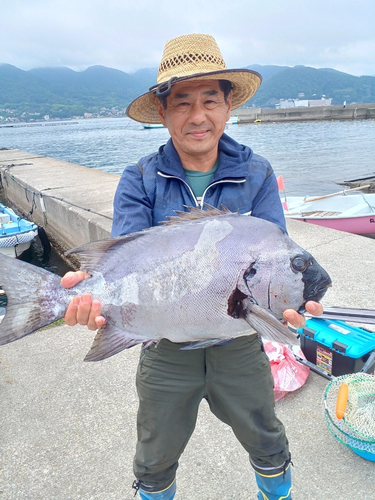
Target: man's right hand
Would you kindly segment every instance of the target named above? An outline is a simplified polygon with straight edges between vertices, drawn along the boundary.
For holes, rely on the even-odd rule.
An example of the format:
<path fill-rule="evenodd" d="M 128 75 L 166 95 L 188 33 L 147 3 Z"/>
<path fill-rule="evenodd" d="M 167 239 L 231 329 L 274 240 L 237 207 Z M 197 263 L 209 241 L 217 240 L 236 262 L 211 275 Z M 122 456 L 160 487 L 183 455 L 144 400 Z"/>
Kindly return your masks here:
<path fill-rule="evenodd" d="M 65 314 L 65 321 L 67 325 L 72 326 L 76 325 L 78 323 L 81 325 L 86 325 L 91 330 L 96 330 L 102 327 L 106 322 L 105 318 L 101 314 L 101 301 L 93 300 L 90 294 L 83 294 L 82 296 L 78 296 L 73 298 L 68 307 Z M 90 275 L 82 271 L 78 271 L 76 272 L 69 272 L 64 275 L 61 280 L 61 283 L 64 288 L 72 288 L 84 279 L 90 278 Z"/>

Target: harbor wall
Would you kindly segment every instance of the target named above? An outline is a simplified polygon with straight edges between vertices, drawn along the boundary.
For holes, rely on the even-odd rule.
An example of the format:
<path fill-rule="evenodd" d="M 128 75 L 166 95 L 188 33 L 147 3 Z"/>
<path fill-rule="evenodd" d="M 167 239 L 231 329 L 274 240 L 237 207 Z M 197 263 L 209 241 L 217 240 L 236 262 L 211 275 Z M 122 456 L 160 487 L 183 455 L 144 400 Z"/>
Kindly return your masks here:
<path fill-rule="evenodd" d="M 234 112 L 238 117 L 240 123 L 261 123 L 293 121 L 328 120 L 345 120 L 368 119 L 375 119 L 375 103 L 373 104 L 364 104 L 341 106 L 328 106 L 308 107 L 294 108 L 272 109 L 255 108 L 239 109 Z"/>
<path fill-rule="evenodd" d="M 64 251 L 85 243 L 110 237 L 112 223 L 113 210 L 112 203 L 120 176 L 54 159 L 13 149 L 0 150 L 0 180 L 5 197 L 24 215 L 30 220 L 43 227 L 52 241 Z"/>

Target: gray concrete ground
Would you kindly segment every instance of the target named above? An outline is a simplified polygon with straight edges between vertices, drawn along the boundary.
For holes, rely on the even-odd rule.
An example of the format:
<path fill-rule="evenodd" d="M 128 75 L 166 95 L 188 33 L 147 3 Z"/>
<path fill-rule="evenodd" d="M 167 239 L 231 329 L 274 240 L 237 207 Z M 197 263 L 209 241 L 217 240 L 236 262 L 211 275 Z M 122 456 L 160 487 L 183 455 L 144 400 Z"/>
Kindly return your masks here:
<path fill-rule="evenodd" d="M 82 359 L 90 347 L 94 334 L 81 327 L 70 328 L 64 325 L 40 331 L 0 349 L 1 432 L 0 451 L 0 499 L 6 500 L 127 500 L 133 498 L 132 483 L 132 459 L 135 445 L 137 400 L 134 381 L 139 349 L 134 348 L 99 363 L 84 363 Z M 311 372 L 305 385 L 297 391 L 286 396 L 276 404 L 278 415 L 286 426 L 293 455 L 294 500 L 338 499 L 343 500 L 375 500 L 375 463 L 363 459 L 336 441 L 328 431 L 324 420 L 322 399 L 327 380 Z M 256 499 L 256 486 L 246 453 L 237 442 L 230 429 L 210 414 L 207 404 L 203 401 L 196 429 L 181 460 L 178 476 L 178 491 L 176 499 L 200 500 Z M 312 252 L 331 275 L 334 285 L 322 302 L 328 305 L 374 308 L 375 240 L 325 229 L 290 220 L 289 230 L 293 239 Z"/>

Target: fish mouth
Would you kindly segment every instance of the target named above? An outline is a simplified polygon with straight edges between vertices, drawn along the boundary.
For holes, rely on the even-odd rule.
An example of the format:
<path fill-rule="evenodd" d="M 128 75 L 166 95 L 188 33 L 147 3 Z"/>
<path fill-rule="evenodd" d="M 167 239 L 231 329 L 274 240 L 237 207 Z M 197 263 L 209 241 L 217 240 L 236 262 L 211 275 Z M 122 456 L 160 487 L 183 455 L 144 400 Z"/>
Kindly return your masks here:
<path fill-rule="evenodd" d="M 304 301 L 298 310 L 299 313 L 305 313 L 305 306 L 306 302 L 311 301 L 319 302 L 323 298 L 328 288 L 332 287 L 332 282 L 330 278 L 327 273 L 327 275 L 317 283 L 313 283 L 306 287 L 305 288 L 303 297 Z"/>
<path fill-rule="evenodd" d="M 302 281 L 304 282 L 305 286 L 303 294 L 303 298 L 304 300 L 299 309 L 298 312 L 304 312 L 306 302 L 311 301 L 319 302 L 325 294 L 328 288 L 332 286 L 332 281 L 328 273 L 313 259 L 312 259 L 309 266 L 303 273 Z"/>

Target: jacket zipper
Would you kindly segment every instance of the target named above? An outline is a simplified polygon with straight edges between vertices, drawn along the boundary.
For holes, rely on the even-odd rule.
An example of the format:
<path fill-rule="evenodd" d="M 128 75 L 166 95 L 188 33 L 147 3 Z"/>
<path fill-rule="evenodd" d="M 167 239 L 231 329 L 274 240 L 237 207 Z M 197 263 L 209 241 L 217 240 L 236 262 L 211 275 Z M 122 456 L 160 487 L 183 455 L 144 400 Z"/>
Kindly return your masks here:
<path fill-rule="evenodd" d="M 233 183 L 237 183 L 237 184 L 246 182 L 246 179 L 242 179 L 240 180 L 223 180 L 217 181 L 209 185 L 205 190 L 202 196 L 201 203 L 201 207 L 203 206 L 204 202 L 204 198 L 206 193 L 211 187 L 221 183 L 229 183 L 227 182 Z"/>
<path fill-rule="evenodd" d="M 183 179 L 176 176 L 165 174 L 160 171 L 158 171 L 158 175 L 159 175 L 165 178 L 173 178 L 179 180 L 185 184 L 189 190 L 190 193 L 195 203 L 197 208 L 202 208 L 202 207 L 204 203 L 204 198 L 207 191 L 212 187 L 218 184 L 230 182 L 231 183 L 237 183 L 237 184 L 246 182 L 246 179 L 236 180 L 223 180 L 217 181 L 209 185 L 205 190 L 203 194 L 201 199 L 201 203 L 199 203 L 193 191 L 188 183 Z"/>

